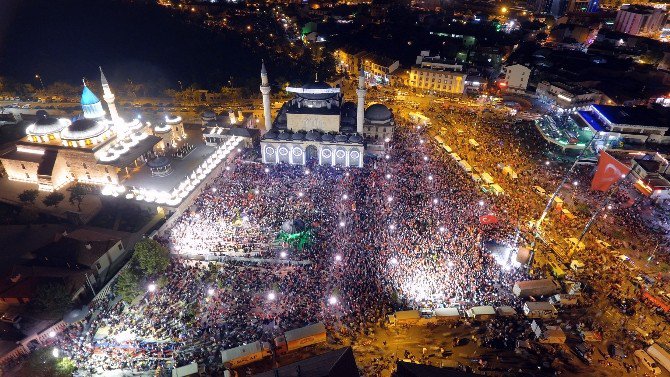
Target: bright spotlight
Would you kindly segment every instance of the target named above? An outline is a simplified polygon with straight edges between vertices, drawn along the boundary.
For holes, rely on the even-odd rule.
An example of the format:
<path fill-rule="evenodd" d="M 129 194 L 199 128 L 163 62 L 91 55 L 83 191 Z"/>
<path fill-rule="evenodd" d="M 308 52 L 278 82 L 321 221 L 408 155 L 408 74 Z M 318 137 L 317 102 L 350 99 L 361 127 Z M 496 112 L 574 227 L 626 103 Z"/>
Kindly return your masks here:
<path fill-rule="evenodd" d="M 56 336 L 56 332 L 52 330 L 52 331 L 49 332 L 48 335 L 50 338 L 54 338 Z"/>
<path fill-rule="evenodd" d="M 254 192 L 255 195 L 257 195 L 261 192 L 257 189 L 255 189 Z"/>
<path fill-rule="evenodd" d="M 304 173 L 305 175 L 309 175 L 310 173 L 309 169 L 306 169 Z"/>
<path fill-rule="evenodd" d="M 484 202 L 481 200 L 478 202 L 479 206 L 484 206 Z"/>
<path fill-rule="evenodd" d="M 335 261 L 338 262 L 342 261 L 342 256 L 340 254 L 336 254 L 335 257 Z"/>
<path fill-rule="evenodd" d="M 428 156 L 423 156 L 423 160 L 426 161 L 428 161 Z"/>
<path fill-rule="evenodd" d="M 386 177 L 387 180 L 391 178 L 391 174 L 387 173 L 385 177 Z"/>
<path fill-rule="evenodd" d="M 440 226 L 439 229 L 440 232 L 444 232 L 446 230 L 444 226 Z"/>
<path fill-rule="evenodd" d="M 52 354 L 54 358 L 58 358 L 60 353 L 58 348 L 55 348 L 52 350 Z"/>
<path fill-rule="evenodd" d="M 285 251 L 281 251 L 283 252 L 280 252 L 280 258 L 285 259 L 287 257 L 287 253 Z"/>
<path fill-rule="evenodd" d="M 274 301 L 276 298 L 276 294 L 272 291 L 268 293 L 267 298 L 270 301 Z"/>
<path fill-rule="evenodd" d="M 433 176 L 431 175 L 429 175 L 428 178 L 431 182 L 433 180 Z"/>
<path fill-rule="evenodd" d="M 269 173 L 270 169 L 269 171 L 269 168 L 265 168 L 264 171 L 265 173 Z"/>
<path fill-rule="evenodd" d="M 433 204 L 438 204 L 438 199 L 436 198 L 433 199 Z"/>
<path fill-rule="evenodd" d="M 340 221 L 339 224 L 340 227 L 343 227 L 347 224 L 343 221 Z"/>
<path fill-rule="evenodd" d="M 216 187 L 212 188 L 212 192 L 214 193 L 218 190 L 215 188 Z"/>
<path fill-rule="evenodd" d="M 398 259 L 396 257 L 392 257 L 390 260 L 390 263 L 396 265 L 399 263 Z"/>
<path fill-rule="evenodd" d="M 389 229 L 391 230 L 395 230 L 396 226 L 394 224 L 390 224 L 392 225 L 389 225 Z"/>
<path fill-rule="evenodd" d="M 386 154 L 388 155 L 385 155 L 385 157 L 387 160 L 390 159 L 390 155 Z"/>
<path fill-rule="evenodd" d="M 150 292 L 155 292 L 157 288 L 156 284 L 155 283 L 151 283 L 150 285 L 149 283 L 148 290 Z"/>
<path fill-rule="evenodd" d="M 328 301 L 330 305 L 334 305 L 337 304 L 338 301 L 336 297 L 334 296 L 330 296 L 330 299 L 329 297 Z"/>
<path fill-rule="evenodd" d="M 214 290 L 213 288 L 209 288 L 207 291 L 207 293 L 209 296 L 213 296 L 215 291 Z"/>
<path fill-rule="evenodd" d="M 393 197 L 391 196 L 390 195 L 387 199 L 388 202 L 392 202 L 393 201 Z"/>
<path fill-rule="evenodd" d="M 304 195 L 304 193 L 303 192 L 299 192 L 298 195 L 299 197 L 303 197 Z"/>
<path fill-rule="evenodd" d="M 342 197 L 343 200 L 347 200 L 348 199 L 348 195 L 347 194 L 343 194 Z"/>

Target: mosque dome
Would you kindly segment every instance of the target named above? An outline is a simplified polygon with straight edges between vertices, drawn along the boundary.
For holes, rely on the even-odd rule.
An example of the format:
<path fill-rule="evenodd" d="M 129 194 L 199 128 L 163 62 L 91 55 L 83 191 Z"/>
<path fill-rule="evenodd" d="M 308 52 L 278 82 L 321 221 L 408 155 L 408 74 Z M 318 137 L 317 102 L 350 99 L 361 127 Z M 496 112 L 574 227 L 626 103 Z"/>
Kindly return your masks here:
<path fill-rule="evenodd" d="M 357 107 L 355 103 L 350 101 L 347 101 L 342 105 L 341 110 L 341 115 L 344 117 L 356 118 L 357 112 Z"/>
<path fill-rule="evenodd" d="M 264 136 L 265 139 L 276 139 L 277 137 L 277 132 L 273 130 L 269 130 Z"/>
<path fill-rule="evenodd" d="M 334 136 L 330 134 L 325 134 L 320 138 L 325 142 L 332 142 L 334 140 Z"/>
<path fill-rule="evenodd" d="M 319 132 L 314 130 L 311 130 L 306 133 L 305 138 L 308 141 L 317 141 L 321 139 L 321 135 Z"/>
<path fill-rule="evenodd" d="M 43 117 L 47 117 L 48 115 L 48 114 L 46 110 L 40 109 L 41 110 L 37 110 L 35 114 L 37 118 Z"/>
<path fill-rule="evenodd" d="M 169 166 L 171 162 L 169 158 L 164 156 L 159 156 L 155 158 L 148 161 L 147 164 L 150 168 L 161 168 Z"/>
<path fill-rule="evenodd" d="M 348 136 L 347 135 L 339 134 L 340 135 L 336 135 L 334 139 L 337 142 L 346 142 L 348 140 Z"/>
<path fill-rule="evenodd" d="M 81 97 L 81 104 L 84 115 L 85 118 L 90 119 L 100 118 L 104 116 L 105 112 L 100 101 L 94 93 L 85 85 Z"/>
<path fill-rule="evenodd" d="M 335 97 L 338 93 L 300 93 L 297 95 L 305 99 L 312 100 L 323 100 Z M 320 89 L 333 89 L 329 84 L 319 81 L 321 82 L 314 82 L 306 84 L 303 88 L 308 90 L 313 89 L 319 90 Z"/>
<path fill-rule="evenodd" d="M 44 116 L 38 116 L 36 122 L 28 127 L 27 133 L 33 135 L 46 135 L 55 133 L 59 132 L 69 125 L 71 123 L 66 119 L 58 119 L 54 117 L 47 116 L 45 111 Z"/>
<path fill-rule="evenodd" d="M 355 134 L 349 137 L 349 142 L 354 143 L 361 143 L 363 142 L 363 138 L 359 135 L 357 134 Z"/>
<path fill-rule="evenodd" d="M 217 116 L 215 112 L 211 110 L 205 110 L 201 115 L 202 119 L 207 121 L 214 120 L 215 120 L 216 116 Z"/>
<path fill-rule="evenodd" d="M 72 123 L 60 133 L 63 139 L 76 140 L 83 140 L 93 138 L 102 134 L 108 129 L 106 122 L 93 119 L 81 118 Z"/>
<path fill-rule="evenodd" d="M 291 139 L 291 134 L 287 132 L 282 132 L 278 135 L 277 139 L 283 141 L 287 141 Z"/>
<path fill-rule="evenodd" d="M 381 104 L 373 104 L 366 109 L 364 115 L 365 119 L 372 121 L 381 122 L 385 122 L 391 120 L 393 116 L 390 110 L 385 105 Z"/>
<path fill-rule="evenodd" d="M 303 132 L 297 132 L 292 135 L 291 140 L 298 141 L 306 140 L 305 139 L 306 134 Z"/>

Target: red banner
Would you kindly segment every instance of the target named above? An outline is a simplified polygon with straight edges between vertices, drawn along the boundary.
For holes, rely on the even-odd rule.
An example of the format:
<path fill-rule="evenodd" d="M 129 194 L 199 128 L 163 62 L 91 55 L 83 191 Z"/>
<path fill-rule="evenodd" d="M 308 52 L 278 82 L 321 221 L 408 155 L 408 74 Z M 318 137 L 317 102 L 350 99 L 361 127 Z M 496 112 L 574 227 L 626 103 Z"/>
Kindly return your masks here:
<path fill-rule="evenodd" d="M 609 190 L 610 187 L 621 179 L 631 170 L 631 169 L 604 151 L 601 151 L 597 170 L 592 180 L 591 189 L 605 192 Z"/>
<path fill-rule="evenodd" d="M 498 222 L 498 220 L 496 216 L 492 214 L 488 214 L 486 215 L 480 216 L 479 220 L 482 225 L 493 224 Z"/>

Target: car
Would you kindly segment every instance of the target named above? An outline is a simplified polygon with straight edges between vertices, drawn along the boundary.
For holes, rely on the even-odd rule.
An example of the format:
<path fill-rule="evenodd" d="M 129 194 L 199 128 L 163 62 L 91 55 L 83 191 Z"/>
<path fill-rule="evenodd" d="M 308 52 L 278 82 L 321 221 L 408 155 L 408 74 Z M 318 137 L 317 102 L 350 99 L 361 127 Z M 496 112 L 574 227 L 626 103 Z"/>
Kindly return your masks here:
<path fill-rule="evenodd" d="M 470 340 L 469 338 L 454 338 L 453 342 L 453 346 L 455 347 L 464 346 L 468 344 Z"/>
<path fill-rule="evenodd" d="M 622 359 L 627 357 L 623 351 L 622 347 L 616 344 L 612 343 L 608 345 L 607 350 L 610 357 Z"/>
<path fill-rule="evenodd" d="M 573 352 L 578 356 L 581 361 L 588 365 L 592 364 L 591 363 L 591 359 L 589 350 L 588 346 L 584 343 L 580 343 L 572 347 Z"/>
<path fill-rule="evenodd" d="M 542 197 L 546 196 L 546 192 L 542 187 L 538 186 L 533 186 L 532 188 L 533 192 L 534 192 Z"/>

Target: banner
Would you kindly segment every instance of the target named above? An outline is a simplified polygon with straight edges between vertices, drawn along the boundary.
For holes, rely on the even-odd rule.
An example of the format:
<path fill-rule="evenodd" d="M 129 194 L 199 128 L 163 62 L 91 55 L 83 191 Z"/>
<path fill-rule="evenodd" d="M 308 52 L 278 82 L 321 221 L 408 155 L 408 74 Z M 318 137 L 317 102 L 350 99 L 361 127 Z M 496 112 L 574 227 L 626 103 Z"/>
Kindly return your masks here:
<path fill-rule="evenodd" d="M 496 216 L 492 214 L 488 214 L 486 215 L 480 216 L 479 220 L 482 225 L 493 224 L 498 222 L 498 220 Z"/>
<path fill-rule="evenodd" d="M 605 192 L 608 191 L 610 187 L 621 179 L 631 170 L 631 169 L 604 151 L 601 150 L 599 160 L 598 167 L 592 181 L 591 189 Z"/>

